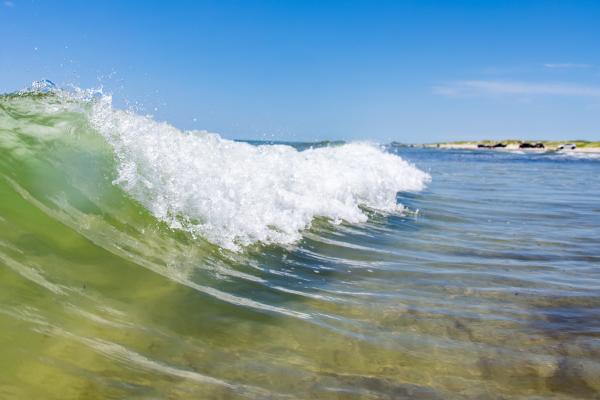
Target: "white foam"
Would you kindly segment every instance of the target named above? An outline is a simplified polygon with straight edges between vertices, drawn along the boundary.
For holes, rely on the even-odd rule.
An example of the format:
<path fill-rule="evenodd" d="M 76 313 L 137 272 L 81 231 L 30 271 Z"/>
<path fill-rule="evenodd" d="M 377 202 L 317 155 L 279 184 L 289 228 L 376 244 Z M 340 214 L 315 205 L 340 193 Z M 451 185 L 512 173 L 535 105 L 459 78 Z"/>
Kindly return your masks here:
<path fill-rule="evenodd" d="M 554 154 L 555 159 L 556 158 L 562 158 L 569 159 L 567 158 L 582 159 L 600 159 L 600 153 L 596 152 L 580 152 L 576 151 L 562 150 L 564 151 L 559 151 Z"/>
<path fill-rule="evenodd" d="M 215 134 L 195 131 L 181 131 L 165 123 L 156 122 L 150 118 L 112 108 L 110 96 L 104 96 L 93 108 L 90 118 L 93 125 L 113 147 L 118 161 L 118 177 L 115 182 L 152 212 L 158 218 L 166 222 L 173 228 L 187 230 L 223 247 L 235 250 L 242 246 L 258 242 L 287 244 L 298 240 L 316 216 L 327 217 L 336 222 L 343 220 L 353 223 L 364 222 L 368 218 L 359 206 L 363 206 L 386 211 L 397 211 L 401 206 L 397 205 L 396 194 L 400 191 L 417 191 L 423 189 L 430 176 L 412 165 L 372 144 L 354 143 L 339 146 L 298 151 L 292 147 L 283 145 L 268 145 L 256 146 L 224 139 Z"/>

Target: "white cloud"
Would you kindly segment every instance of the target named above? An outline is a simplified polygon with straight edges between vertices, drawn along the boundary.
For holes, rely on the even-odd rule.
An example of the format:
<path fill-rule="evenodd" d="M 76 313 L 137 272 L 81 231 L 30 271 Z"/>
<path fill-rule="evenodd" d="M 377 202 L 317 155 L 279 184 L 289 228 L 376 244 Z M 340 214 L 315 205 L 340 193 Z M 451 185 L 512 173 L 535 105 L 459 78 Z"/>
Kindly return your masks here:
<path fill-rule="evenodd" d="M 452 97 L 471 96 L 494 95 L 546 95 L 563 96 L 586 97 L 600 97 L 600 87 L 566 83 L 538 83 L 511 81 L 500 81 L 470 80 L 468 81 L 459 81 L 435 87 L 434 92 L 441 95 Z"/>
<path fill-rule="evenodd" d="M 14 3 L 12 1 L 8 0 L 4 1 L 4 6 L 9 7 L 14 7 Z"/>
<path fill-rule="evenodd" d="M 574 63 L 547 63 L 543 65 L 545 68 L 554 69 L 564 69 L 583 68 L 589 68 L 592 66 L 588 64 Z"/>

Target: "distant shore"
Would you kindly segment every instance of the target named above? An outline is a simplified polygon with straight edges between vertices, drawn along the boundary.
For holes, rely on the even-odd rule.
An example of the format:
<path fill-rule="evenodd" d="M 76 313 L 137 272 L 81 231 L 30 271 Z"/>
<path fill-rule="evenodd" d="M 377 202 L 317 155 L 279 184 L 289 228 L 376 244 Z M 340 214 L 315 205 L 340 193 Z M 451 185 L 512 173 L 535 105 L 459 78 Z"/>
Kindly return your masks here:
<path fill-rule="evenodd" d="M 424 144 L 423 147 L 432 148 L 457 149 L 467 149 L 471 150 L 475 149 L 486 150 L 508 150 L 513 151 L 515 150 L 541 152 L 548 151 L 564 151 L 582 153 L 600 153 L 600 142 L 583 141 L 579 140 L 569 141 L 546 141 L 542 140 L 538 141 L 514 140 L 484 140 L 481 141 L 442 142 L 438 143 Z"/>

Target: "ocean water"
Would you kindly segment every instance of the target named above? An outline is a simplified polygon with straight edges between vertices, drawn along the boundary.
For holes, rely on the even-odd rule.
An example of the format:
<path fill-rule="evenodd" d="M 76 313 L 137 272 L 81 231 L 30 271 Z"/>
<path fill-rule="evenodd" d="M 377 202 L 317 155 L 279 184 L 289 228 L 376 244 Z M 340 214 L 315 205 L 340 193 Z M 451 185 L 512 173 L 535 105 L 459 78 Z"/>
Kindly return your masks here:
<path fill-rule="evenodd" d="M 112 108 L 110 96 L 91 91 L 64 91 L 42 86 L 0 97 L 0 399 L 585 399 L 600 398 L 600 158 L 590 155 L 418 149 L 359 143 L 273 144 L 234 142 L 206 132 L 184 132 L 151 118 Z"/>

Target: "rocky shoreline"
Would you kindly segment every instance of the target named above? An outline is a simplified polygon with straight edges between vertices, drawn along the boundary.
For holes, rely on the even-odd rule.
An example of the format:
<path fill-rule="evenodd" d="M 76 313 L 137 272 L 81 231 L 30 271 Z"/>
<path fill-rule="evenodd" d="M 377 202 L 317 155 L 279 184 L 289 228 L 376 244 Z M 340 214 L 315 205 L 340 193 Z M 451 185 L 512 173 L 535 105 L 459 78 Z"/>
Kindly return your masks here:
<path fill-rule="evenodd" d="M 600 153 L 600 142 L 574 141 L 523 141 L 519 140 L 501 141 L 494 141 L 487 140 L 483 141 L 459 142 L 452 142 L 425 144 L 423 147 L 432 148 L 455 149 L 482 150 L 506 150 L 513 151 L 518 150 L 542 152 L 547 151 L 563 151 L 585 153 Z"/>

